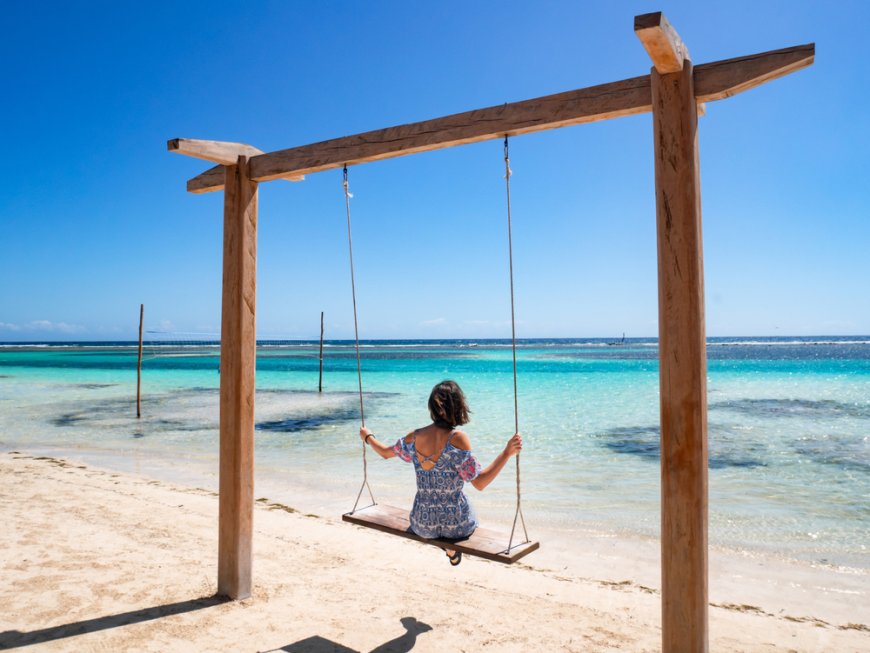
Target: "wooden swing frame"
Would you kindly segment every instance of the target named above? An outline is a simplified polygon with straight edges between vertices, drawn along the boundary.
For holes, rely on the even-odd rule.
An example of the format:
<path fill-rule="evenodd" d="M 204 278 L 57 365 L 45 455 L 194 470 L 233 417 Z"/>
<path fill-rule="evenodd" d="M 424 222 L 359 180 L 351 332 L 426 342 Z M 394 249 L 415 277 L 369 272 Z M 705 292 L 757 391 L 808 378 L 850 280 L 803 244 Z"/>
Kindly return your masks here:
<path fill-rule="evenodd" d="M 661 12 L 636 16 L 633 27 L 654 65 L 649 75 L 272 152 L 237 143 L 183 139 L 169 140 L 168 150 L 219 164 L 187 182 L 188 192 L 199 193 L 224 190 L 224 230 L 220 402 L 220 468 L 218 593 L 236 599 L 250 597 L 252 584 L 253 448 L 256 339 L 256 250 L 258 183 L 275 179 L 302 180 L 306 174 L 437 149 L 648 112 L 653 113 L 658 272 L 661 445 L 662 646 L 664 651 L 708 651 L 707 526 L 707 411 L 703 265 L 697 119 L 704 103 L 724 99 L 813 64 L 815 47 L 810 44 L 694 66 L 682 40 Z"/>

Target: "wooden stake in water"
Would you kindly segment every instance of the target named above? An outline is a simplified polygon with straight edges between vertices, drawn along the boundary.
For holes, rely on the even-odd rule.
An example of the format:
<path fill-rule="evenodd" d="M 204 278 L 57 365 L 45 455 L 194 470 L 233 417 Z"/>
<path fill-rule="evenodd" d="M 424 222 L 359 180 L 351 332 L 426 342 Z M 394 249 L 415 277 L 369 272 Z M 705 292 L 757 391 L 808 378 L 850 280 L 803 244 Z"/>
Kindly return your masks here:
<path fill-rule="evenodd" d="M 141 418 L 141 374 L 142 356 L 143 332 L 144 304 L 140 304 L 139 338 L 138 351 L 137 374 L 137 418 Z"/>
<path fill-rule="evenodd" d="M 322 392 L 323 359 L 323 347 L 324 325 L 324 314 L 322 310 L 321 314 L 320 333 L 320 341 L 319 364 L 319 375 L 318 392 Z"/>

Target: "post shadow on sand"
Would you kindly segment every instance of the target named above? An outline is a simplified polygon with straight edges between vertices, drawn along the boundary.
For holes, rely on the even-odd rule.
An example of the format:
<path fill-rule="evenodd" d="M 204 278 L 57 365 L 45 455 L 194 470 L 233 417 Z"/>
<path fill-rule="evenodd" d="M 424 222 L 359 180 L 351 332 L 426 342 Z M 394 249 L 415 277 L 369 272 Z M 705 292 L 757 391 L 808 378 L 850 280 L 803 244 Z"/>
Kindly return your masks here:
<path fill-rule="evenodd" d="M 228 601 L 227 597 L 211 596 L 157 606 L 60 625 L 27 632 L 12 630 L 0 632 L 0 650 L 24 647 L 104 630 L 152 620 L 215 606 Z"/>
<path fill-rule="evenodd" d="M 400 620 L 406 632 L 398 637 L 374 648 L 368 653 L 407 653 L 413 649 L 418 635 L 433 630 L 430 625 L 418 621 L 413 617 L 405 617 Z M 265 653 L 360 653 L 360 652 L 319 636 L 313 636 Z"/>

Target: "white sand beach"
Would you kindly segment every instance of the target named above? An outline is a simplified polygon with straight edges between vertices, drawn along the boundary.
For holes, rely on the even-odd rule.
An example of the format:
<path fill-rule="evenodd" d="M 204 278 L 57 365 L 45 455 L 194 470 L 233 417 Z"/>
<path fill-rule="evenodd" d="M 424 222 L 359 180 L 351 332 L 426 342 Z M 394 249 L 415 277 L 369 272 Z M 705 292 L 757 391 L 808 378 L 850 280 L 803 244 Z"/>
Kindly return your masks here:
<path fill-rule="evenodd" d="M 451 568 L 439 550 L 343 523 L 338 514 L 307 514 L 257 495 L 254 541 L 254 593 L 250 599 L 230 603 L 216 598 L 217 497 L 214 492 L 101 469 L 70 460 L 6 451 L 0 455 L 0 500 L 2 579 L 0 586 L 0 648 L 23 648 L 34 651 L 474 651 L 657 651 L 660 643 L 657 542 L 580 534 L 572 542 L 537 533 L 543 548 L 511 568 L 467 557 L 458 568 Z M 869 576 L 860 570 L 823 568 L 711 550 L 710 578 L 710 649 L 714 651 L 870 651 Z"/>

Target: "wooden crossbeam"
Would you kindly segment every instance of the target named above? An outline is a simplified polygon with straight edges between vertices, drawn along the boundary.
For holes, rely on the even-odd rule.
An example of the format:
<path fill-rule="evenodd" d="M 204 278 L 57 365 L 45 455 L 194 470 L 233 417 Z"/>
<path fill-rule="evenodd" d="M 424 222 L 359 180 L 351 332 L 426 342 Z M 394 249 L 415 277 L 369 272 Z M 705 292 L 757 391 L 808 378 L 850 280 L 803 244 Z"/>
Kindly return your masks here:
<path fill-rule="evenodd" d="M 660 12 L 635 16 L 634 30 L 646 49 L 658 72 L 663 74 L 682 71 L 684 61 L 690 59 L 688 50 L 675 30 L 664 15 Z"/>
<path fill-rule="evenodd" d="M 236 165 L 239 156 L 253 157 L 264 152 L 250 145 L 240 143 L 194 139 L 176 138 L 168 141 L 167 148 L 170 152 L 175 152 L 225 165 Z"/>
<path fill-rule="evenodd" d="M 199 194 L 221 190 L 224 188 L 225 169 L 223 165 L 218 165 L 204 172 L 187 182 L 187 191 L 195 194 Z M 303 174 L 291 173 L 279 178 L 292 182 L 299 182 L 304 181 L 305 177 Z"/>
<path fill-rule="evenodd" d="M 787 75 L 811 65 L 814 61 L 815 44 L 811 43 L 772 51 L 695 66 L 693 80 L 695 96 L 698 103 L 722 100 Z"/>
<path fill-rule="evenodd" d="M 259 182 L 295 175 L 301 175 L 338 168 L 346 164 L 356 164 L 442 148 L 619 117 L 652 112 L 650 76 L 634 78 L 543 97 L 365 133 L 255 156 L 250 161 L 252 179 Z M 723 99 L 811 65 L 814 58 L 814 44 L 808 44 L 700 65 L 693 68 L 697 103 Z M 223 187 L 223 167 L 217 166 L 190 180 L 187 185 L 188 192 L 201 193 L 219 190 Z"/>
<path fill-rule="evenodd" d="M 256 172 L 259 180 L 270 180 L 284 174 L 286 170 L 306 174 L 372 161 L 502 137 L 506 134 L 514 135 L 650 111 L 649 77 L 645 76 L 622 81 L 500 106 L 466 112 L 432 120 L 383 129 L 275 152 L 255 158 L 261 159 Z M 189 192 L 208 192 L 219 189 L 217 171 L 211 169 L 188 182 Z"/>
<path fill-rule="evenodd" d="M 221 164 L 209 169 L 194 178 L 188 180 L 186 188 L 188 192 L 198 194 L 222 190 L 225 177 L 224 168 Z"/>
<path fill-rule="evenodd" d="M 197 189 L 197 184 L 192 185 L 188 182 L 188 191 L 193 193 L 208 192 L 212 190 L 218 190 L 224 188 L 225 170 L 224 166 L 236 164 L 239 156 L 249 157 L 264 154 L 262 150 L 246 144 L 240 143 L 194 139 L 177 138 L 167 141 L 167 149 L 172 152 L 206 160 L 220 164 L 203 173 L 196 178 L 207 185 L 207 191 Z M 304 180 L 304 174 L 291 173 L 280 178 L 296 182 Z"/>

